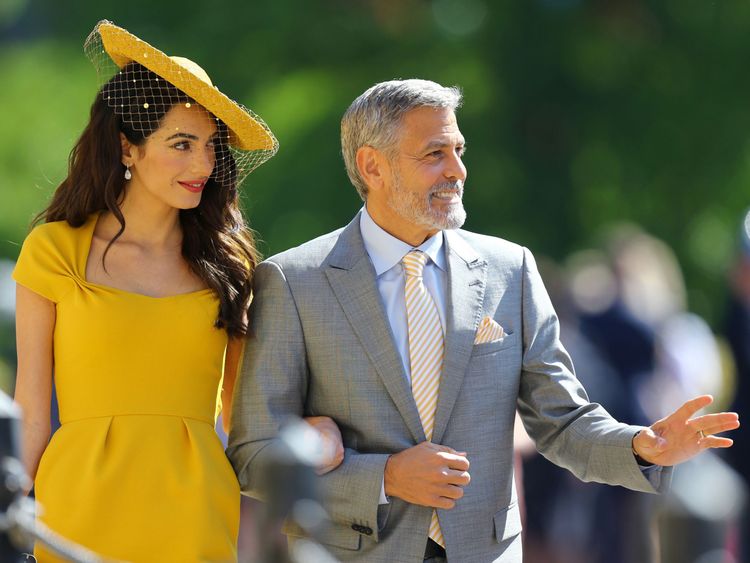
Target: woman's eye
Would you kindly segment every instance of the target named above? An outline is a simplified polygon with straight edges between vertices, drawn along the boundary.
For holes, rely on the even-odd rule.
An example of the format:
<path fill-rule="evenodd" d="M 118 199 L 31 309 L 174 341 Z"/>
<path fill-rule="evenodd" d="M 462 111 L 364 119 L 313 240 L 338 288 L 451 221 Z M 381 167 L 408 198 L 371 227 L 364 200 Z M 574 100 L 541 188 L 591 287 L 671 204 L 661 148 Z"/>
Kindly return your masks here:
<path fill-rule="evenodd" d="M 183 151 L 184 150 L 188 150 L 190 147 L 190 143 L 186 141 L 181 141 L 179 142 L 174 144 L 172 148 Z"/>

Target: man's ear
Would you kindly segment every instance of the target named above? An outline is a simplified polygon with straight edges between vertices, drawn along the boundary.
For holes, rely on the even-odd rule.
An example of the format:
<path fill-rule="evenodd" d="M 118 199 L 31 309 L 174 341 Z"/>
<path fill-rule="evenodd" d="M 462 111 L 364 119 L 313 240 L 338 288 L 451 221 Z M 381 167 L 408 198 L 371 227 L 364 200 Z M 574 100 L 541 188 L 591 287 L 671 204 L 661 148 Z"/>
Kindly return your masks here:
<path fill-rule="evenodd" d="M 124 133 L 120 132 L 121 152 L 121 161 L 124 166 L 131 166 L 135 160 L 136 154 L 136 146 L 128 140 Z"/>
<path fill-rule="evenodd" d="M 381 151 L 371 146 L 365 145 L 358 149 L 356 155 L 356 163 L 359 173 L 367 186 L 371 190 L 378 191 L 383 188 L 388 179 L 391 175 L 389 162 L 385 154 Z"/>

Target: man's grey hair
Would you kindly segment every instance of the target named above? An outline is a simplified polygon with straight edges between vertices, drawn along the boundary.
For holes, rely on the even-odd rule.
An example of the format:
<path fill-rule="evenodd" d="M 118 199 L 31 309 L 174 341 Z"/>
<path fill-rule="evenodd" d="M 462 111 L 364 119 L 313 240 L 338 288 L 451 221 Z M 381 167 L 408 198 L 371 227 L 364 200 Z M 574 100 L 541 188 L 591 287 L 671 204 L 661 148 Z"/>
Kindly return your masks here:
<path fill-rule="evenodd" d="M 357 168 L 356 155 L 359 147 L 370 146 L 387 153 L 392 153 L 398 140 L 402 118 L 408 111 L 421 107 L 448 108 L 455 112 L 462 104 L 462 93 L 458 87 L 445 87 L 432 81 L 417 79 L 385 81 L 374 85 L 354 100 L 343 116 L 341 124 L 341 141 L 343 158 L 348 176 L 362 199 L 366 201 L 368 189 Z"/>

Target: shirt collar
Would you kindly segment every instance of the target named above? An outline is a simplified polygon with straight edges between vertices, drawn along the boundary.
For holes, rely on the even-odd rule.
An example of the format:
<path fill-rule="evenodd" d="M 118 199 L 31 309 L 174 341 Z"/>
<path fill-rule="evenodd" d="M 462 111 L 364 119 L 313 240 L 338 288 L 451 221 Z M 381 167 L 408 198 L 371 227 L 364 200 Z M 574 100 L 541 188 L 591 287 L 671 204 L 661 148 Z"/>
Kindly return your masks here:
<path fill-rule="evenodd" d="M 373 264 L 377 277 L 401 262 L 404 256 L 414 248 L 410 245 L 389 234 L 374 221 L 364 205 L 360 217 L 360 228 L 366 250 Z M 443 231 L 439 231 L 417 248 L 427 254 L 432 262 L 442 270 L 446 272 L 446 263 L 443 248 Z"/>

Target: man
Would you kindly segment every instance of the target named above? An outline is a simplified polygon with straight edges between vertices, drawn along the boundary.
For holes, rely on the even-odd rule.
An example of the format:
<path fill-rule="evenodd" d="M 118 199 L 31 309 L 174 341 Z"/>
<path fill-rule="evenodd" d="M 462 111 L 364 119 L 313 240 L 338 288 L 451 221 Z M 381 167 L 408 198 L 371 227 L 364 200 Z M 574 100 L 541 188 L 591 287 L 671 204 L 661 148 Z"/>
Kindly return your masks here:
<path fill-rule="evenodd" d="M 516 408 L 539 451 L 584 480 L 612 483 L 652 493 L 666 488 L 671 466 L 707 448 L 730 446 L 730 439 L 708 436 L 738 426 L 734 413 L 690 418 L 712 398 L 699 397 L 648 429 L 617 423 L 598 405 L 590 404 L 558 339 L 558 322 L 529 250 L 506 241 L 459 230 L 466 216 L 461 201 L 467 171 L 462 161 L 465 144 L 454 115 L 462 100 L 458 90 L 419 79 L 376 84 L 354 101 L 342 119 L 342 147 L 347 173 L 366 204 L 348 226 L 267 260 L 256 269 L 249 338 L 236 394 L 228 452 L 245 493 L 263 498 L 260 486 L 272 439 L 288 415 L 329 415 L 339 424 L 346 450 L 342 466 L 321 478 L 332 523 L 323 541 L 338 559 L 380 562 L 521 562 L 521 525 L 513 477 L 513 424 Z"/>

